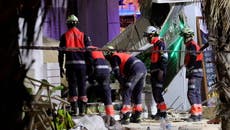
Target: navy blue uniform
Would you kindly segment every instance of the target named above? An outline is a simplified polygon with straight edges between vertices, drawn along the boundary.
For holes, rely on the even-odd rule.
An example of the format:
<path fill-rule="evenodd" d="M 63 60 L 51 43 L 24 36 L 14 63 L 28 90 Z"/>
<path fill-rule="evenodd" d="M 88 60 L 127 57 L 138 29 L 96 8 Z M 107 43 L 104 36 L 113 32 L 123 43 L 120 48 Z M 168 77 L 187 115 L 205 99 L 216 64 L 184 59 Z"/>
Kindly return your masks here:
<path fill-rule="evenodd" d="M 131 103 L 132 102 L 133 103 L 136 110 L 138 111 L 142 111 L 142 105 L 141 107 L 142 102 L 141 97 L 142 91 L 145 83 L 146 75 L 147 71 L 145 66 L 144 63 L 135 57 L 125 53 L 114 53 L 110 61 L 116 80 L 117 78 L 120 84 L 121 84 L 122 90 L 122 95 L 123 107 L 121 111 L 123 114 L 131 110 L 128 110 Z"/>
<path fill-rule="evenodd" d="M 76 51 L 70 50 L 68 50 L 63 51 L 59 51 L 58 58 L 59 64 L 61 71 L 61 76 L 62 76 L 64 57 L 65 54 L 65 59 L 66 77 L 68 82 L 69 92 L 69 100 L 73 109 L 74 113 L 76 113 L 77 109 L 76 111 L 77 101 L 79 101 L 81 105 L 82 103 L 86 103 L 88 100 L 86 93 L 86 72 L 85 55 L 85 51 L 80 50 Z M 64 48 L 75 48 L 84 49 L 89 43 L 88 37 L 83 33 L 79 31 L 76 27 L 71 27 L 66 33 L 61 36 L 59 47 Z M 81 106 L 80 104 L 79 109 L 81 108 L 82 104 Z"/>
<path fill-rule="evenodd" d="M 191 40 L 186 43 L 185 42 L 187 52 L 185 58 L 184 63 L 186 67 L 186 76 L 188 79 L 188 99 L 191 105 L 191 115 L 196 118 L 198 117 L 199 119 L 202 114 L 202 110 L 201 91 L 202 81 L 203 75 L 202 66 L 203 54 L 201 53 L 196 53 L 200 50 L 200 46 L 193 40 Z"/>
<path fill-rule="evenodd" d="M 111 70 L 109 64 L 105 58 L 102 51 L 97 50 L 98 48 L 93 46 L 89 46 L 88 48 L 89 50 L 87 54 L 87 60 L 88 70 L 89 76 L 94 78 L 97 82 L 99 86 L 103 88 L 103 94 L 104 98 L 103 98 L 105 106 L 106 114 L 112 116 L 114 115 L 114 110 L 112 104 L 111 90 L 110 83 L 110 72 Z"/>
<path fill-rule="evenodd" d="M 153 51 L 151 57 L 150 74 L 151 72 L 151 82 L 153 97 L 157 104 L 157 108 L 158 110 L 157 115 L 155 119 L 157 119 L 160 117 L 161 117 L 165 118 L 166 116 L 167 105 L 165 104 L 164 99 L 162 93 L 164 91 L 164 87 L 163 86 L 166 74 L 167 66 L 167 60 L 164 56 L 164 54 L 165 52 L 162 51 L 166 50 L 165 42 L 164 42 L 156 37 L 157 38 L 153 38 L 151 44 L 153 44 L 153 48 L 152 49 Z"/>

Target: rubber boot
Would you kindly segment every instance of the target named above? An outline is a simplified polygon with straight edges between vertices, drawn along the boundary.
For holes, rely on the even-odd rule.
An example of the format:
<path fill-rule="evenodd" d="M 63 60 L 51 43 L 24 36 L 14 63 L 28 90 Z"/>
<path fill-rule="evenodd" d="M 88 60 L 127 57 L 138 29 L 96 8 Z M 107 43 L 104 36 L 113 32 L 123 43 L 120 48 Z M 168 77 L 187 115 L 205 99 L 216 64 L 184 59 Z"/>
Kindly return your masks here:
<path fill-rule="evenodd" d="M 103 117 L 105 124 L 107 127 L 107 129 L 110 125 L 111 126 L 115 125 L 116 121 L 114 118 L 113 119 L 115 113 L 113 105 L 106 105 L 105 108 L 106 115 Z"/>
<path fill-rule="evenodd" d="M 82 101 L 78 101 L 79 111 L 79 116 L 84 116 L 86 113 L 86 109 L 87 103 Z"/>
<path fill-rule="evenodd" d="M 185 120 L 188 122 L 198 122 L 199 120 L 199 116 L 193 115 L 192 115 L 187 119 Z"/>
<path fill-rule="evenodd" d="M 198 121 L 201 121 L 202 119 L 202 115 L 198 115 Z"/>
<path fill-rule="evenodd" d="M 111 116 L 107 115 L 106 115 L 102 116 L 102 117 L 105 123 L 105 125 L 107 128 L 111 126 L 114 126 L 116 124 L 116 120 Z"/>
<path fill-rule="evenodd" d="M 156 117 L 160 115 L 159 114 L 160 110 L 158 109 L 157 108 L 157 113 L 155 115 L 151 115 L 151 117 L 154 121 Z"/>
<path fill-rule="evenodd" d="M 167 113 L 165 112 L 157 112 L 156 115 L 155 115 L 151 118 L 155 120 L 160 120 L 162 118 L 167 118 Z"/>
<path fill-rule="evenodd" d="M 129 124 L 130 122 L 130 117 L 131 113 L 129 112 L 125 112 L 127 113 L 121 113 L 121 118 L 120 123 L 123 124 Z"/>
<path fill-rule="evenodd" d="M 132 114 L 130 118 L 130 122 L 135 123 L 140 123 L 141 121 L 141 116 L 142 112 L 136 111 L 133 113 Z"/>
<path fill-rule="evenodd" d="M 77 102 L 70 102 L 71 107 L 71 111 L 70 112 L 71 116 L 77 116 Z"/>

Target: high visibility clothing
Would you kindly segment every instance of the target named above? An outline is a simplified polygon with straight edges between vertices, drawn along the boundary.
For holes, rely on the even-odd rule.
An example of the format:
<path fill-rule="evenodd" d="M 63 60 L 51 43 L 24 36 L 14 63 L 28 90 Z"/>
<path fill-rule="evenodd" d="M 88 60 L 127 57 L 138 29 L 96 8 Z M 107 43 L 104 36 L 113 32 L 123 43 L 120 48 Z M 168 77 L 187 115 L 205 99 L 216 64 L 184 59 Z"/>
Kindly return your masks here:
<path fill-rule="evenodd" d="M 158 38 L 158 37 L 156 38 L 154 37 L 151 42 L 151 44 L 153 44 L 152 52 L 151 57 L 151 66 L 150 64 L 151 76 L 150 78 L 151 82 L 152 92 L 154 100 L 156 101 L 158 110 L 157 113 L 160 117 L 165 118 L 166 116 L 166 111 L 167 107 L 164 101 L 164 96 L 163 98 L 162 92 L 164 91 L 164 87 L 163 84 L 165 79 L 167 67 L 167 62 L 166 62 L 161 58 L 165 58 L 165 57 L 161 55 L 165 54 L 163 52 L 166 48 L 166 43 Z"/>
<path fill-rule="evenodd" d="M 60 50 L 58 56 L 58 60 L 60 68 L 63 68 L 63 63 L 65 63 L 67 82 L 68 80 L 69 95 L 69 99 L 72 104 L 74 104 L 78 101 L 80 101 L 87 102 L 86 89 L 86 73 L 85 56 L 85 52 L 83 51 L 71 51 L 73 50 L 68 51 L 64 51 Z M 60 41 L 59 47 L 64 48 L 85 48 L 85 47 L 89 42 L 87 38 L 83 32 L 79 31 L 80 30 L 75 27 L 71 27 L 73 28 L 70 28 L 61 36 Z M 65 62 L 62 61 L 65 59 Z M 77 97 L 79 98 L 74 98 Z"/>
<path fill-rule="evenodd" d="M 133 107 L 133 112 L 138 111 L 138 112 L 142 112 L 143 110 L 142 104 L 135 104 Z"/>
<path fill-rule="evenodd" d="M 78 48 L 80 49 L 85 48 L 85 44 L 89 41 L 86 41 L 85 38 L 84 33 L 80 31 L 75 27 L 71 28 L 64 34 L 64 39 L 61 39 L 60 47 L 73 48 Z M 79 50 L 78 51 L 74 51 L 70 50 L 72 51 L 65 51 L 66 57 L 66 59 L 65 64 L 68 65 L 83 65 L 83 66 L 85 65 L 84 52 Z M 61 44 L 65 43 L 65 45 L 61 45 Z"/>
<path fill-rule="evenodd" d="M 191 107 L 190 111 L 191 115 L 193 115 L 197 116 L 201 114 L 199 109 L 199 105 L 197 104 L 193 104 Z"/>
<path fill-rule="evenodd" d="M 159 111 L 162 112 L 166 112 L 167 111 L 167 107 L 165 103 L 166 102 L 162 102 L 157 104 L 157 109 L 161 110 Z"/>
<path fill-rule="evenodd" d="M 79 100 L 84 102 L 88 102 L 88 100 L 87 96 L 81 96 L 80 95 Z"/>
<path fill-rule="evenodd" d="M 114 72 L 115 77 L 118 80 L 122 87 L 122 93 L 121 91 L 122 97 L 122 103 L 124 104 L 122 110 L 121 108 L 121 113 L 126 113 L 132 110 L 130 106 L 131 104 L 138 105 L 142 103 L 141 94 L 142 93 L 146 78 L 147 70 L 143 62 L 134 56 L 129 55 L 131 54 L 121 53 L 114 53 L 111 58 L 110 61 L 112 67 Z M 139 105 L 138 108 L 134 108 L 140 110 L 141 107 Z"/>
<path fill-rule="evenodd" d="M 151 44 L 155 44 L 156 43 L 160 40 L 159 37 L 153 37 L 151 40 Z"/>
<path fill-rule="evenodd" d="M 122 112 L 123 114 L 129 112 L 131 112 L 132 109 L 130 105 L 123 105 L 121 110 L 121 114 Z"/>
<path fill-rule="evenodd" d="M 188 89 L 187 96 L 188 94 L 188 99 L 191 105 L 191 109 L 190 111 L 191 115 L 197 116 L 202 115 L 201 95 L 202 77 L 203 79 L 202 64 L 203 54 L 199 52 L 200 48 L 200 47 L 194 40 L 190 40 L 185 44 L 186 46 L 187 54 L 186 52 L 184 63 L 187 69 L 186 76 L 188 79 Z"/>
<path fill-rule="evenodd" d="M 198 54 L 197 52 L 200 50 L 200 46 L 193 40 L 191 41 L 187 43 L 186 42 L 186 47 L 188 51 L 192 50 L 190 49 L 191 45 L 195 46 L 195 49 L 197 50 L 193 50 L 197 53 L 196 57 L 196 61 L 202 61 L 203 57 L 203 54 L 201 53 Z M 185 58 L 184 63 L 185 65 L 189 64 L 191 55 L 191 52 L 187 52 Z"/>
<path fill-rule="evenodd" d="M 120 63 L 119 67 L 121 74 L 124 74 L 124 70 L 125 64 L 131 56 L 130 54 L 124 53 L 114 53 L 113 56 L 118 56 L 120 58 L 121 62 L 121 65 Z"/>
<path fill-rule="evenodd" d="M 154 63 L 158 62 L 160 58 L 160 56 L 159 52 L 152 52 L 151 57 L 151 62 Z M 153 51 L 158 51 L 159 50 L 159 46 L 154 46 L 153 49 Z"/>
<path fill-rule="evenodd" d="M 203 104 L 197 104 L 198 110 L 198 114 L 201 115 L 202 115 L 203 110 L 202 105 Z"/>
<path fill-rule="evenodd" d="M 165 43 L 163 41 L 159 40 L 159 38 L 158 37 L 154 37 L 151 42 L 152 45 L 153 43 L 153 46 L 152 51 L 153 51 L 151 55 L 151 63 L 155 63 L 159 62 L 161 55 L 159 51 L 161 50 L 165 50 Z"/>
<path fill-rule="evenodd" d="M 106 115 L 113 116 L 114 116 L 115 113 L 113 105 L 106 105 L 105 108 Z"/>
<path fill-rule="evenodd" d="M 102 51 L 96 50 L 92 50 L 91 53 L 93 59 L 97 59 L 102 58 L 100 59 L 105 59 L 105 58 Z M 91 46 L 88 48 L 97 49 L 97 47 L 93 46 Z"/>
<path fill-rule="evenodd" d="M 202 79 L 201 77 L 191 76 L 193 77 L 189 77 L 188 82 L 188 90 L 187 95 L 188 93 L 188 99 L 191 105 L 191 109 L 190 111 L 192 115 L 202 115 L 202 106 L 201 93 Z"/>
<path fill-rule="evenodd" d="M 73 96 L 69 98 L 69 102 L 76 102 L 78 100 L 78 96 Z"/>
<path fill-rule="evenodd" d="M 80 31 L 75 27 L 74 27 L 70 29 L 65 33 L 66 43 L 66 48 L 83 48 L 85 47 L 84 40 L 84 33 Z"/>

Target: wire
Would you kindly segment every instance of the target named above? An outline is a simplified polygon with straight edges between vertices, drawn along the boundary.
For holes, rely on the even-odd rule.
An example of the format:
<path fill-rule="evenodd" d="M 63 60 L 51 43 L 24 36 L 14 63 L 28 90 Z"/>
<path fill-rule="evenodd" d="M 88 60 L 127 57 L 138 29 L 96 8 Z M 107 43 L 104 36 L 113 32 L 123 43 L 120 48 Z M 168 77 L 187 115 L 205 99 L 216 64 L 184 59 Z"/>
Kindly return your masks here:
<path fill-rule="evenodd" d="M 20 46 L 20 49 L 24 49 L 41 50 L 50 50 L 67 51 L 109 51 L 126 52 L 144 52 L 148 50 L 139 49 L 141 50 L 135 49 L 115 49 L 111 50 L 100 48 L 88 49 L 90 48 L 69 48 L 61 47 L 47 46 L 43 47 L 45 46 Z M 163 52 L 193 52 L 195 51 L 182 50 L 163 50 Z M 218 53 L 216 52 L 218 51 L 211 50 L 204 50 L 202 51 L 196 51 L 198 53 L 205 52 L 209 52 Z M 162 52 L 162 50 L 150 50 L 150 52 Z M 219 51 L 218 52 L 229 53 L 230 53 L 230 51 Z"/>

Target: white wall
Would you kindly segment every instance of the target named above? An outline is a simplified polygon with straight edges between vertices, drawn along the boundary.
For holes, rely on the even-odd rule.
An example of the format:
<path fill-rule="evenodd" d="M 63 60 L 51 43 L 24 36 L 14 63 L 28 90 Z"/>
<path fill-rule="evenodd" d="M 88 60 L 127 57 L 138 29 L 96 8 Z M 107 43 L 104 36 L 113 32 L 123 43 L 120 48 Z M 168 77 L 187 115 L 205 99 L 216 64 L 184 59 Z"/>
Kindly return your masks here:
<path fill-rule="evenodd" d="M 196 32 L 196 17 L 195 12 L 195 8 L 193 4 L 191 4 L 184 7 L 184 12 L 187 19 L 186 20 L 187 23 L 189 27 L 193 29 L 194 31 L 195 33 Z M 196 36 L 197 38 L 196 33 L 195 34 L 194 40 L 197 41 Z"/>
<path fill-rule="evenodd" d="M 39 80 L 44 78 L 44 74 L 43 67 L 44 69 L 43 56 L 43 51 L 41 50 L 30 50 L 28 55 L 26 54 L 26 50 L 24 49 L 25 50 L 20 50 L 21 52 L 22 58 L 22 62 L 28 66 L 31 64 L 32 60 L 36 60 L 35 61 L 30 69 L 28 73 L 29 75 L 30 76 Z M 43 43 L 42 38 L 42 30 L 39 35 L 38 32 L 39 32 L 39 28 L 41 21 L 41 17 L 39 17 L 36 24 L 35 29 L 34 39 L 38 38 L 36 39 L 38 40 L 34 40 L 34 45 L 37 46 L 42 46 Z M 19 45 L 22 46 L 22 45 L 25 46 L 25 41 L 22 40 L 25 39 L 25 35 L 24 37 L 22 33 L 19 36 Z M 19 20 L 19 24 L 21 32 L 22 32 L 22 27 L 24 20 L 25 19 L 21 18 Z"/>
<path fill-rule="evenodd" d="M 168 87 L 167 91 L 164 95 L 164 98 L 166 103 L 168 107 L 173 108 L 178 110 L 187 111 L 190 107 L 190 105 L 187 98 L 187 79 L 185 77 L 186 71 L 185 67 L 182 67 L 182 68 L 175 77 L 172 81 Z"/>
<path fill-rule="evenodd" d="M 196 24 L 196 17 L 198 16 L 202 16 L 201 13 L 201 8 L 199 3 L 194 3 L 192 4 L 191 4 L 184 6 L 184 12 L 187 19 L 186 20 L 188 21 L 186 21 L 189 27 L 193 29 L 195 33 L 194 40 L 197 41 L 197 35 L 196 31 L 197 33 Z"/>
<path fill-rule="evenodd" d="M 24 49 L 25 50 L 20 50 L 21 52 L 22 58 L 22 62 L 28 66 L 31 64 L 32 60 L 36 60 L 35 61 L 27 74 L 27 76 L 31 77 L 37 80 L 40 80 L 45 79 L 50 83 L 55 86 L 60 85 L 60 79 L 58 62 L 56 63 L 50 63 L 45 64 L 44 54 L 44 50 L 40 50 L 32 49 L 29 51 L 29 55 L 26 54 L 26 50 Z M 38 39 L 34 41 L 34 46 L 44 46 L 43 41 L 43 31 L 40 31 L 40 34 L 38 34 L 40 26 L 41 21 L 41 17 L 38 17 L 37 24 L 36 22 L 35 30 L 34 39 L 38 37 Z M 22 33 L 19 36 L 19 45 L 22 46 L 23 46 L 23 41 L 22 41 L 25 36 L 24 37 Z M 24 20 L 25 19 L 21 18 L 19 20 L 19 24 L 21 31 L 22 29 L 22 27 Z M 35 88 L 35 92 L 37 89 L 38 88 Z M 52 49 L 51 51 L 53 51 Z"/>

